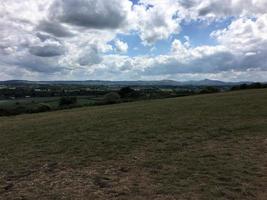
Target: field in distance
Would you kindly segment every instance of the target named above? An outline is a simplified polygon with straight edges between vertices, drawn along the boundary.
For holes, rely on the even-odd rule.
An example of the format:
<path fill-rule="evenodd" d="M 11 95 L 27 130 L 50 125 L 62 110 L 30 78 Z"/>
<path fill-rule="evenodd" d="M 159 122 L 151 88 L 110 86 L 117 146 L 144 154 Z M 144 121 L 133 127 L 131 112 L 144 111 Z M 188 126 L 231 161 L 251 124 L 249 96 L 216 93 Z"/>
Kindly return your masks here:
<path fill-rule="evenodd" d="M 165 199 L 258 199 L 263 200 L 267 199 L 267 89 L 251 90 L 157 100 L 151 100 L 94 107 L 81 108 L 44 113 L 30 114 L 8 117 L 0 117 L 0 199 Z"/>

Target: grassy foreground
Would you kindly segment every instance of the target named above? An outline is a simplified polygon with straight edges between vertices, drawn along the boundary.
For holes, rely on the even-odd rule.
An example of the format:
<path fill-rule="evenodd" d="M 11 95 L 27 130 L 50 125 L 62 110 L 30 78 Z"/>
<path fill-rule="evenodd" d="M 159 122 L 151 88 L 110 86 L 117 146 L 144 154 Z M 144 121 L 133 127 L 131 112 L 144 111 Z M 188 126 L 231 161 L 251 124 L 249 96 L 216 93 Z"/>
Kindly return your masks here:
<path fill-rule="evenodd" d="M 82 108 L 45 113 L 24 115 L 0 118 L 0 199 L 159 199 L 267 199 L 267 89 L 207 95 L 129 103 L 105 106 Z"/>

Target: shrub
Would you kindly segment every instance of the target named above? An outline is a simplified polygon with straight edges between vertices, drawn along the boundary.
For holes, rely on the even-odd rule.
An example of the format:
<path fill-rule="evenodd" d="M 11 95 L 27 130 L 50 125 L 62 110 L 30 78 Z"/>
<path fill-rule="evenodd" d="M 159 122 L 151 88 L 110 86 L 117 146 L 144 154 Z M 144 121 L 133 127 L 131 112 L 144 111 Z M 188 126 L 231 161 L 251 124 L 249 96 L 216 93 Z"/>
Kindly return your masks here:
<path fill-rule="evenodd" d="M 122 98 L 128 98 L 136 95 L 136 94 L 135 90 L 129 87 L 122 87 L 119 92 L 119 94 L 121 97 Z"/>
<path fill-rule="evenodd" d="M 10 112 L 6 109 L 0 108 L 0 116 L 6 116 L 10 115 Z"/>
<path fill-rule="evenodd" d="M 210 86 L 209 86 L 205 88 L 200 91 L 201 94 L 216 93 L 221 91 L 218 89 L 218 88 Z"/>
<path fill-rule="evenodd" d="M 77 97 L 61 97 L 59 101 L 59 105 L 62 106 L 76 104 L 77 102 Z"/>
<path fill-rule="evenodd" d="M 251 89 L 255 89 L 266 88 L 267 86 L 267 85 L 262 83 L 256 82 L 258 83 L 247 84 L 243 84 L 235 86 L 232 87 L 231 90 L 238 90 Z"/>
<path fill-rule="evenodd" d="M 111 92 L 107 94 L 104 96 L 104 103 L 108 104 L 112 104 L 120 102 L 120 95 L 118 93 L 114 92 Z"/>
<path fill-rule="evenodd" d="M 50 111 L 51 110 L 51 106 L 49 104 L 41 103 L 40 103 L 37 108 L 36 111 L 39 112 L 43 112 Z"/>

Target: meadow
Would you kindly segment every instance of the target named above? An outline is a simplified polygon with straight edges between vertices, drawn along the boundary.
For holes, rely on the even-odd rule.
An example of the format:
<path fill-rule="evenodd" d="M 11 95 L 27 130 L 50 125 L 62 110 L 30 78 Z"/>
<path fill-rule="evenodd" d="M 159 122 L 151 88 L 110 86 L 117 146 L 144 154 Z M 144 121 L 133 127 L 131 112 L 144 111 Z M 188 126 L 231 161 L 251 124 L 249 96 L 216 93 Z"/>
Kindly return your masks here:
<path fill-rule="evenodd" d="M 110 105 L 86 107 L 42 113 L 29 114 L 7 117 L 0 117 L 0 199 L 159 199 L 218 199 L 263 200 L 267 199 L 267 89 L 258 89 L 164 99 L 156 100 L 150 100 Z"/>
<path fill-rule="evenodd" d="M 77 99 L 75 103 L 70 105 L 60 105 L 60 101 L 61 97 L 39 97 L 25 98 L 10 100 L 0 100 L 0 116 L 8 116 L 21 114 L 28 113 L 34 113 L 51 111 L 64 109 L 68 109 L 78 107 L 90 106 L 94 105 L 102 99 L 98 97 L 86 96 L 76 96 L 75 99 Z"/>

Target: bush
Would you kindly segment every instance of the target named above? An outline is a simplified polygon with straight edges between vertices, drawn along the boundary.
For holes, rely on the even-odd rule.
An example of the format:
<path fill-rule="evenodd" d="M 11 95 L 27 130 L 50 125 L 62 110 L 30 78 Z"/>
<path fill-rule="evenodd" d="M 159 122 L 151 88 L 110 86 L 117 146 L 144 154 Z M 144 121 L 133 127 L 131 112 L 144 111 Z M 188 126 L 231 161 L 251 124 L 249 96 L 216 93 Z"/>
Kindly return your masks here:
<path fill-rule="evenodd" d="M 62 106 L 68 105 L 72 105 L 77 103 L 77 97 L 61 97 L 59 101 L 59 105 Z"/>
<path fill-rule="evenodd" d="M 255 89 L 266 88 L 267 86 L 266 84 L 264 84 L 257 82 L 258 83 L 247 84 L 243 84 L 235 86 L 232 87 L 231 90 L 240 90 L 251 89 Z"/>
<path fill-rule="evenodd" d="M 133 89 L 129 87 L 122 87 L 119 92 L 120 97 L 123 98 L 128 98 L 137 96 L 136 91 Z"/>
<path fill-rule="evenodd" d="M 51 110 L 51 106 L 49 104 L 41 103 L 40 103 L 37 108 L 36 111 L 37 112 L 43 112 L 50 111 Z"/>
<path fill-rule="evenodd" d="M 1 108 L 0 109 L 0 116 L 7 116 L 11 115 L 11 111 L 10 113 L 9 110 Z"/>
<path fill-rule="evenodd" d="M 214 93 L 220 92 L 220 90 L 218 88 L 210 86 L 209 86 L 205 88 L 200 91 L 201 94 L 205 94 Z"/>
<path fill-rule="evenodd" d="M 113 92 L 106 94 L 104 97 L 104 103 L 109 104 L 119 103 L 120 101 L 120 96 L 119 94 L 115 92 Z"/>

